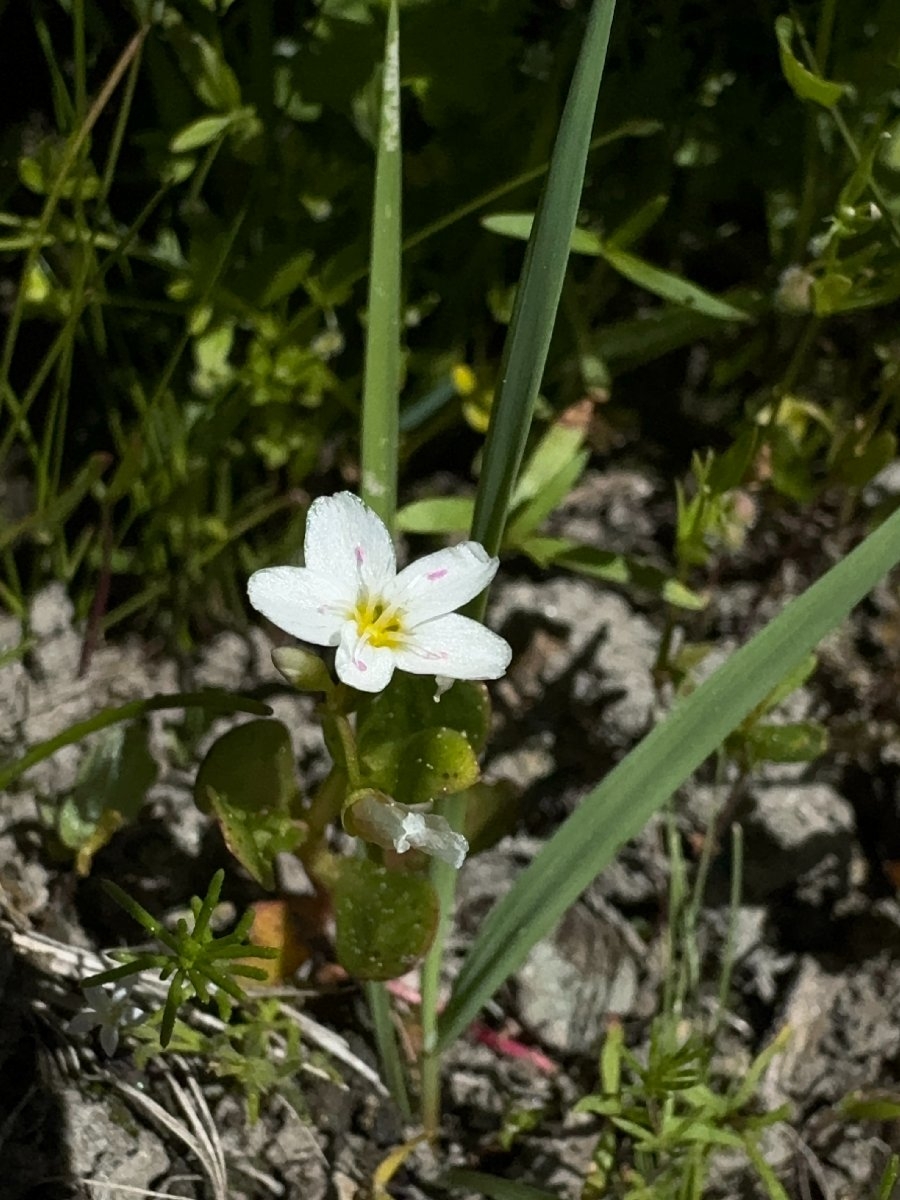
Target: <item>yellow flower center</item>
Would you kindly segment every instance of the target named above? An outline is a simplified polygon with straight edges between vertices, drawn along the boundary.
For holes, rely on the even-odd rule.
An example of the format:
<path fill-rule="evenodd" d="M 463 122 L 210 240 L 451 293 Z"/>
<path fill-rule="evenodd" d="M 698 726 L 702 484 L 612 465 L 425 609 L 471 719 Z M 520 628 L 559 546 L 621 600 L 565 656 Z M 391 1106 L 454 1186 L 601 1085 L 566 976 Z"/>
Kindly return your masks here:
<path fill-rule="evenodd" d="M 387 647 L 395 650 L 402 644 L 403 634 L 402 614 L 380 601 L 369 598 L 361 598 L 350 618 L 356 621 L 358 635 L 374 647 Z"/>

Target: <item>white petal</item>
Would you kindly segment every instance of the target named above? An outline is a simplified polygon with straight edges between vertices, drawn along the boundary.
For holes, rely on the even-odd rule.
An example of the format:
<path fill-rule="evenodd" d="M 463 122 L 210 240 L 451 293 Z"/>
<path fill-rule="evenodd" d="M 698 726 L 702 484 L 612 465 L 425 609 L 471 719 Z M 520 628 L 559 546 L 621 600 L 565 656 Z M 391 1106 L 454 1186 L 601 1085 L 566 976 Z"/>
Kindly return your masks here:
<path fill-rule="evenodd" d="M 397 668 L 415 674 L 428 674 L 455 679 L 497 679 L 505 673 L 512 656 L 511 648 L 505 640 L 475 621 L 458 614 L 452 614 L 436 618 L 414 629 L 403 647 L 394 652 Z"/>
<path fill-rule="evenodd" d="M 355 621 L 347 621 L 343 627 L 335 659 L 335 670 L 342 682 L 361 691 L 379 692 L 385 688 L 390 681 L 395 667 L 395 652 L 387 647 L 374 647 L 367 641 L 359 636 Z"/>
<path fill-rule="evenodd" d="M 396 849 L 401 853 L 413 847 L 442 860 L 457 869 L 463 865 L 468 848 L 468 842 L 462 835 L 454 832 L 445 818 L 437 815 L 425 815 L 410 811 L 404 819 L 402 835 L 394 843 Z"/>
<path fill-rule="evenodd" d="M 336 645 L 341 628 L 356 599 L 355 592 L 341 592 L 338 584 L 305 568 L 282 566 L 262 569 L 252 575 L 248 583 L 248 594 L 251 605 L 281 629 L 305 641 L 320 645 Z"/>
<path fill-rule="evenodd" d="M 100 1030 L 99 1037 L 102 1049 L 109 1056 L 114 1055 L 119 1042 L 119 1031 L 115 1026 L 109 1025 L 104 1025 Z"/>
<path fill-rule="evenodd" d="M 385 592 L 385 598 L 405 609 L 407 623 L 413 626 L 436 617 L 453 612 L 483 591 L 495 575 L 499 560 L 488 555 L 482 546 L 475 542 L 467 542 L 428 555 L 407 566 Z"/>
<path fill-rule="evenodd" d="M 307 519 L 304 550 L 306 568 L 339 585 L 344 594 L 357 593 L 361 584 L 378 595 L 397 572 L 394 548 L 386 526 L 368 506 L 351 492 L 342 492 L 332 496 L 319 498 L 311 505 Z"/>

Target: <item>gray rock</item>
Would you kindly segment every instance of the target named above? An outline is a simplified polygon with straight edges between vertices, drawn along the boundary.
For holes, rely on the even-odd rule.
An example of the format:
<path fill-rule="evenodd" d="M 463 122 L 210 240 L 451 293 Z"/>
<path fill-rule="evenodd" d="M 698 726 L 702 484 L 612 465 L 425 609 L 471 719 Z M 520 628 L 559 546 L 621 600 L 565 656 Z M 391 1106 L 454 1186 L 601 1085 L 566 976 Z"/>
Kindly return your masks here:
<path fill-rule="evenodd" d="M 622 598 L 591 581 L 568 575 L 536 583 L 518 579 L 500 586 L 491 609 L 491 627 L 500 628 L 515 614 L 536 615 L 567 630 L 564 637 L 557 638 L 541 633 L 539 653 L 525 653 L 520 664 L 514 660 L 510 675 L 513 688 L 537 697 L 567 674 L 572 674 L 571 692 L 580 706 L 598 706 L 598 720 L 602 712 L 603 736 L 613 744 L 629 744 L 646 731 L 656 702 L 652 678 L 659 634 L 648 620 L 632 611 Z"/>
<path fill-rule="evenodd" d="M 553 936 L 538 943 L 516 976 L 519 1013 L 524 1025 L 552 1050 L 568 1053 L 588 1054 L 597 1051 L 608 1015 L 628 1015 L 633 1009 L 637 999 L 639 972 L 633 949 L 610 915 L 601 916 L 579 903 L 568 911 Z"/>
<path fill-rule="evenodd" d="M 160 1138 L 146 1127 L 135 1123 L 126 1108 L 115 1100 L 106 1103 L 88 1099 L 76 1088 L 68 1087 L 60 1093 L 68 1128 L 71 1169 L 76 1178 L 95 1180 L 90 1193 L 97 1200 L 121 1200 L 122 1192 L 131 1189 L 151 1189 L 155 1182 L 169 1169 L 169 1157 Z"/>
<path fill-rule="evenodd" d="M 758 901 L 795 883 L 807 873 L 815 870 L 826 858 L 830 860 L 829 872 L 836 886 L 846 877 L 850 867 L 855 829 L 854 813 L 851 805 L 830 786 L 822 783 L 795 783 L 756 788 L 752 795 L 752 806 L 745 825 L 745 895 Z"/>

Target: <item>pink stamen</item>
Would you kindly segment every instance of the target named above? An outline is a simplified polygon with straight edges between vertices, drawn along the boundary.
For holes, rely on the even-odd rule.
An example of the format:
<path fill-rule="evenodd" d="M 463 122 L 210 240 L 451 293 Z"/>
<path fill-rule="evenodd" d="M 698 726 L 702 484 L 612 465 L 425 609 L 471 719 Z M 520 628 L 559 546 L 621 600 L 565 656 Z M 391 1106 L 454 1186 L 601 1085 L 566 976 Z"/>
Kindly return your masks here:
<path fill-rule="evenodd" d="M 442 578 L 448 574 L 448 568 L 441 568 L 427 574 L 426 578 L 430 581 L 435 581 Z"/>

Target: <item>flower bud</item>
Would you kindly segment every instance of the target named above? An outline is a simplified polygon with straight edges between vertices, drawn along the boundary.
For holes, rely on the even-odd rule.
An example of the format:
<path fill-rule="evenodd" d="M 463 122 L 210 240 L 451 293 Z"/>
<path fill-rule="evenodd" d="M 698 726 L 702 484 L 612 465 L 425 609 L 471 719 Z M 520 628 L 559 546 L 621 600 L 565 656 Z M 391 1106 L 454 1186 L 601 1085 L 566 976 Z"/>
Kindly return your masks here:
<path fill-rule="evenodd" d="M 272 659 L 274 666 L 291 685 L 302 691 L 330 693 L 334 689 L 334 684 L 322 660 L 315 654 L 305 649 L 297 647 L 283 647 L 272 650 Z"/>

